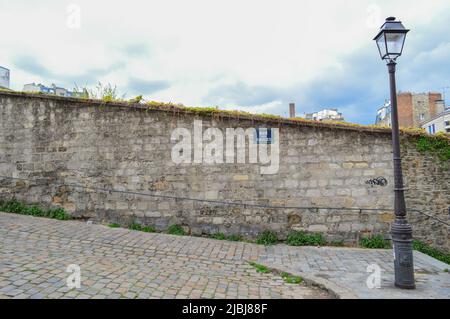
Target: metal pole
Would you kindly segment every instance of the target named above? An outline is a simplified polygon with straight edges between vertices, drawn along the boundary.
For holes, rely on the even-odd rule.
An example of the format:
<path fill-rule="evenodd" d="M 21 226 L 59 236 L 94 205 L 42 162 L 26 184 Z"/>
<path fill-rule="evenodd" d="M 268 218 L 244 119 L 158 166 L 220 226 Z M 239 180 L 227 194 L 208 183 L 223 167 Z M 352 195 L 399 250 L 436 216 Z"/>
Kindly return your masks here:
<path fill-rule="evenodd" d="M 394 173 L 394 187 L 395 197 L 394 206 L 395 220 L 391 227 L 391 232 L 394 249 L 395 285 L 400 288 L 407 289 L 415 289 L 414 272 L 412 245 L 412 228 L 408 223 L 406 217 L 406 206 L 404 196 L 404 190 L 400 149 L 400 139 L 398 119 L 397 101 L 395 76 L 396 62 L 390 61 L 387 65 L 389 70 L 390 84 L 391 110 L 392 134 Z"/>

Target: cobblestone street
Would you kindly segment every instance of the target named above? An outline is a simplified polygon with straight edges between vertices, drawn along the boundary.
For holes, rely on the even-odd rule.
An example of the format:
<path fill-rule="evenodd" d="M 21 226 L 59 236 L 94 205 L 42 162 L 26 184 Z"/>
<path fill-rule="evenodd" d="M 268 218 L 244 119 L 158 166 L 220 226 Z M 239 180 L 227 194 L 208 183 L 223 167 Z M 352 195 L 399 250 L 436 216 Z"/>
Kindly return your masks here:
<path fill-rule="evenodd" d="M 64 222 L 48 219 L 0 213 L 0 298 L 199 298 L 328 298 L 328 294 L 316 288 L 303 285 L 285 283 L 279 275 L 258 273 L 246 260 L 256 260 L 259 250 L 259 246 L 240 243 L 232 243 L 201 238 L 183 237 L 161 234 L 151 234 L 123 229 L 114 229 L 104 226 L 72 221 Z M 66 278 L 71 274 L 65 271 L 70 264 L 80 265 L 81 271 L 81 288 L 69 290 L 66 284 Z"/>
<path fill-rule="evenodd" d="M 269 267 L 299 275 L 326 287 L 342 298 L 450 298 L 450 275 L 443 270 L 448 266 L 420 253 L 415 253 L 417 289 L 413 291 L 398 290 L 392 286 L 392 251 L 323 247 L 293 247 L 282 245 L 267 247 L 249 243 L 222 241 L 204 238 L 146 233 L 73 221 L 62 221 L 11 214 L 0 213 L 0 298 L 330 298 L 335 296 L 311 285 L 286 284 L 279 275 L 258 273 L 247 261 L 255 261 Z M 378 264 L 382 271 L 382 289 L 369 289 L 366 284 L 368 264 Z M 71 274 L 65 271 L 71 263 L 81 267 L 81 289 L 68 289 L 66 279 Z"/>

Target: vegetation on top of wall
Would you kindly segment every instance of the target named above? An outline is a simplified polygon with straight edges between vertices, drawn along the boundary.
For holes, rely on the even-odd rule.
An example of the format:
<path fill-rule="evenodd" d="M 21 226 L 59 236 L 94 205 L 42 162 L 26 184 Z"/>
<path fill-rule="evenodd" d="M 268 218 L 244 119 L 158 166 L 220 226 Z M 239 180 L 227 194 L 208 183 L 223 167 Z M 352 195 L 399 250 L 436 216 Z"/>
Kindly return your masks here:
<path fill-rule="evenodd" d="M 413 240 L 413 249 L 419 251 L 432 257 L 445 263 L 450 265 L 450 253 L 446 253 L 438 249 L 432 247 L 418 240 Z"/>
<path fill-rule="evenodd" d="M 72 91 L 76 97 L 84 99 L 89 99 L 89 91 L 87 87 L 80 88 L 75 82 L 75 86 Z"/>
<path fill-rule="evenodd" d="M 100 82 L 99 81 L 94 89 L 88 89 L 84 88 L 84 91 L 88 93 L 88 98 L 93 99 L 98 99 L 103 101 L 104 102 L 123 102 L 124 94 L 120 99 L 118 92 L 118 90 L 116 86 L 109 83 L 105 85 L 104 85 Z"/>
<path fill-rule="evenodd" d="M 146 101 L 141 94 L 128 100 L 124 99 L 125 94 L 120 97 L 116 86 L 109 84 L 103 85 L 100 81 L 94 89 L 90 89 L 86 87 L 80 89 L 76 86 L 73 90 L 75 93 L 75 97 L 86 102 L 92 102 L 111 103 L 146 106 L 152 109 L 177 111 L 184 112 L 191 112 L 199 115 L 214 116 L 225 116 L 234 117 L 238 119 L 242 117 L 252 120 L 276 120 L 280 123 L 296 123 L 315 126 L 334 128 L 350 128 L 354 130 L 388 133 L 391 129 L 391 127 L 372 124 L 373 125 L 363 125 L 354 123 L 339 121 L 321 121 L 311 120 L 299 117 L 292 118 L 288 118 L 273 114 L 268 114 L 264 113 L 260 114 L 237 110 L 229 110 L 221 109 L 217 106 L 194 107 L 186 106 L 180 103 L 152 101 Z M 430 137 L 423 128 L 400 128 L 401 133 L 412 136 L 423 137 Z M 448 159 L 448 150 L 438 152 L 442 158 Z M 34 93 L 32 92 L 16 92 L 8 89 L 7 93 L 13 93 L 26 95 Z M 436 138 L 442 138 L 448 141 L 450 138 L 450 134 L 443 134 L 440 136 L 437 134 Z M 53 95 L 40 92 L 34 92 L 36 94 L 51 96 Z"/>
<path fill-rule="evenodd" d="M 45 210 L 35 205 L 30 206 L 25 204 L 21 203 L 15 199 L 7 201 L 0 201 L 0 211 L 5 212 L 25 215 L 29 215 L 33 216 L 51 218 L 61 220 L 68 220 L 72 218 L 64 209 L 60 208 L 56 208 Z"/>
<path fill-rule="evenodd" d="M 133 104 L 140 104 L 141 102 L 142 100 L 143 102 L 143 96 L 141 95 L 139 95 L 135 97 L 129 100 L 128 99 L 128 103 Z"/>

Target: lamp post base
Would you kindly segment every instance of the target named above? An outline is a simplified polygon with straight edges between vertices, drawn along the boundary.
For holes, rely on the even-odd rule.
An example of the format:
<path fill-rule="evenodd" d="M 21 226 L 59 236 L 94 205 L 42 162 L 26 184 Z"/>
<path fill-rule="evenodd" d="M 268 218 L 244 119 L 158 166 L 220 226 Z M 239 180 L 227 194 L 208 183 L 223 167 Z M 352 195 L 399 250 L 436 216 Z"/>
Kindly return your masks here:
<path fill-rule="evenodd" d="M 393 224 L 391 230 L 394 249 L 395 286 L 404 289 L 415 289 L 413 256 L 412 241 L 412 227 L 403 219 L 397 219 Z"/>
<path fill-rule="evenodd" d="M 408 289 L 412 290 L 417 288 L 416 287 L 415 284 L 410 285 L 406 285 L 395 283 L 395 286 L 402 289 Z"/>

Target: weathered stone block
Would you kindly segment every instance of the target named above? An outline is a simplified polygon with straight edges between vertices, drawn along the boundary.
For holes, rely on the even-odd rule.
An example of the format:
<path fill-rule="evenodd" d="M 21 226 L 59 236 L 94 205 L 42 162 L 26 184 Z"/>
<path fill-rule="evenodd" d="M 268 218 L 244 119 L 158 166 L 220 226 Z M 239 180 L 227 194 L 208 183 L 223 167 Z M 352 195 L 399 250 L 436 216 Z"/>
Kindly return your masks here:
<path fill-rule="evenodd" d="M 326 225 L 313 224 L 313 225 L 308 226 L 308 231 L 315 232 L 324 232 L 328 231 L 328 226 Z"/>

